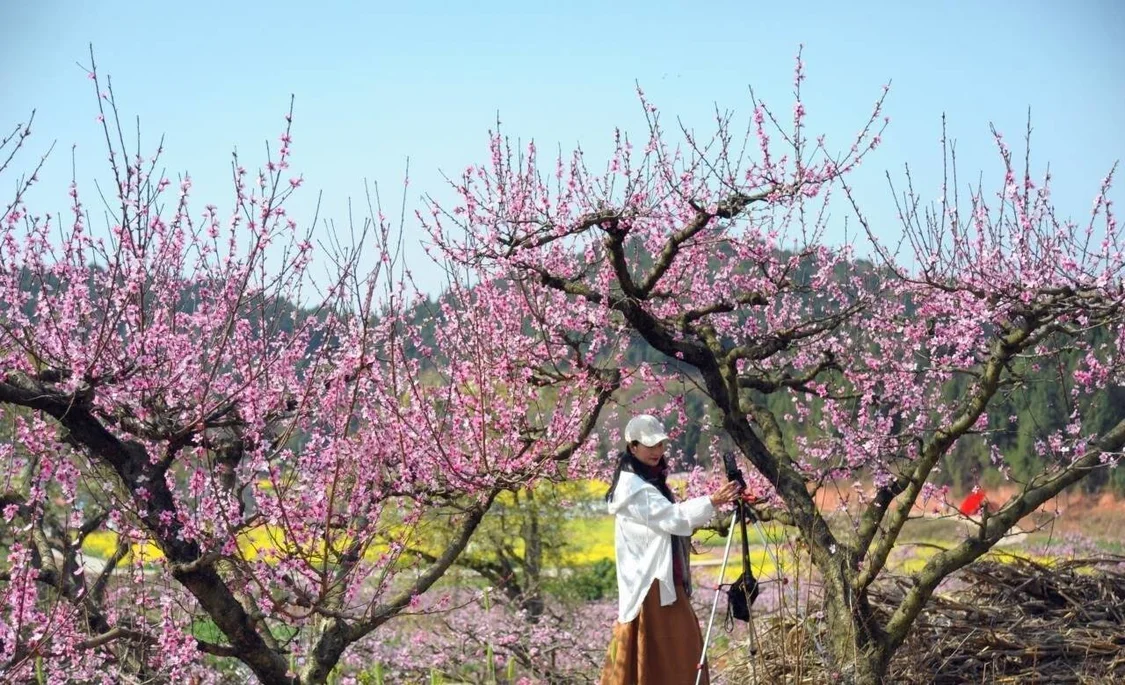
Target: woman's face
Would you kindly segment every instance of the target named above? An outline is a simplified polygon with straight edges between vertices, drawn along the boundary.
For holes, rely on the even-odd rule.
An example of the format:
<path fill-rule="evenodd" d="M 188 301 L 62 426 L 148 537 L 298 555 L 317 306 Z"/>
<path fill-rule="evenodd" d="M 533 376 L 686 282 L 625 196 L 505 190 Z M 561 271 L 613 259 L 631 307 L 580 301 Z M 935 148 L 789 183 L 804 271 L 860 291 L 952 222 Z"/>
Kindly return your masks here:
<path fill-rule="evenodd" d="M 643 463 L 649 466 L 656 466 L 660 461 L 664 455 L 667 442 L 663 441 L 651 447 L 646 446 L 638 442 L 633 447 L 633 453 L 635 457 Z"/>

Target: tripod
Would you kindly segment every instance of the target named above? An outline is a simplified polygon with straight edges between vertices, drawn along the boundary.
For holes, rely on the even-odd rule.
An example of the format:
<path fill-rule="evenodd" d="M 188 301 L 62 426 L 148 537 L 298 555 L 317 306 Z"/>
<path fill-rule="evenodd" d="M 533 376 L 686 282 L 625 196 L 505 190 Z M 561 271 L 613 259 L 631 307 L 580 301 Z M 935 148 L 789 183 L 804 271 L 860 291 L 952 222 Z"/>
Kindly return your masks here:
<path fill-rule="evenodd" d="M 748 518 L 754 526 L 764 545 L 768 541 L 758 520 L 743 500 L 738 500 L 735 514 L 731 521 L 725 545 L 724 553 L 712 608 L 697 669 L 696 685 L 701 682 L 702 671 L 706 658 L 708 644 L 713 626 L 720 594 L 722 593 L 722 586 L 736 526 L 741 530 L 744 551 L 743 558 L 743 567 L 744 578 L 751 577 L 748 554 L 748 541 L 745 523 Z M 766 544 L 767 552 L 771 555 L 776 566 L 778 563 L 776 557 Z"/>

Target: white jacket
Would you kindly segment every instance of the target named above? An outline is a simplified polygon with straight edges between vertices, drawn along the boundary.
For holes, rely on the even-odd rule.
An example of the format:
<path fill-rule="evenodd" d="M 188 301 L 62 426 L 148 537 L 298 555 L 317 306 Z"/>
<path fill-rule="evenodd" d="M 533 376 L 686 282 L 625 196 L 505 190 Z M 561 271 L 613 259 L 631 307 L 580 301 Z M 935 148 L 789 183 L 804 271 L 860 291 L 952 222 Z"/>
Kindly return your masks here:
<path fill-rule="evenodd" d="M 618 621 L 625 624 L 637 616 L 654 579 L 659 580 L 661 605 L 667 606 L 675 603 L 676 595 L 673 578 L 672 535 L 688 536 L 711 519 L 715 511 L 707 495 L 677 503 L 670 503 L 655 487 L 632 472 L 622 471 L 608 506 L 609 512 L 615 516 L 615 549 L 619 599 Z"/>

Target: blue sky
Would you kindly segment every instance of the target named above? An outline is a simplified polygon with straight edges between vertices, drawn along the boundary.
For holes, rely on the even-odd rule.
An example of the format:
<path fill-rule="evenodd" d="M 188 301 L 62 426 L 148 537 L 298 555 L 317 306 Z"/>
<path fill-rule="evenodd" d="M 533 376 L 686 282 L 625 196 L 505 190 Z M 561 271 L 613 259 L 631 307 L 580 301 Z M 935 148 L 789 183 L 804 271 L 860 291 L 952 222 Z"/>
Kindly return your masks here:
<path fill-rule="evenodd" d="M 1125 2 L 808 2 L 797 4 L 754 2 L 397 2 L 76 2 L 0 2 L 0 123 L 22 121 L 32 107 L 38 109 L 32 152 L 59 142 L 30 204 L 37 212 L 64 210 L 72 144 L 76 147 L 78 177 L 92 203 L 91 178 L 105 174 L 93 90 L 77 62 L 86 63 L 92 41 L 101 72 L 111 74 L 122 111 L 139 116 L 150 146 L 164 133 L 168 170 L 192 172 L 197 202 L 230 207 L 229 152 L 236 146 L 245 160 L 261 160 L 264 140 L 276 141 L 291 92 L 296 95 L 293 164 L 307 182 L 293 209 L 309 219 L 316 191 L 324 190 L 324 214 L 344 220 L 347 198 L 361 199 L 364 179 L 380 182 L 385 197 L 399 198 L 406 157 L 411 158 L 410 204 L 427 190 L 445 197 L 441 175 L 487 159 L 487 132 L 499 117 L 512 137 L 534 138 L 541 150 L 582 145 L 591 159 L 608 149 L 614 127 L 644 133 L 634 83 L 668 116 L 706 130 L 715 105 L 749 115 L 748 85 L 781 112 L 789 113 L 793 56 L 803 42 L 809 127 L 844 145 L 864 121 L 883 83 L 893 82 L 886 112 L 893 118 L 883 146 L 856 177 L 865 209 L 888 237 L 896 232 L 884 171 L 898 172 L 909 161 L 930 196 L 937 195 L 940 118 L 946 112 L 960 153 L 963 180 L 997 170 L 988 127 L 991 121 L 1011 139 L 1021 137 L 1030 106 L 1034 124 L 1033 156 L 1039 169 L 1051 162 L 1057 203 L 1065 213 L 1083 217 L 1103 175 L 1125 152 Z M 849 212 L 843 203 L 835 211 L 839 227 Z"/>

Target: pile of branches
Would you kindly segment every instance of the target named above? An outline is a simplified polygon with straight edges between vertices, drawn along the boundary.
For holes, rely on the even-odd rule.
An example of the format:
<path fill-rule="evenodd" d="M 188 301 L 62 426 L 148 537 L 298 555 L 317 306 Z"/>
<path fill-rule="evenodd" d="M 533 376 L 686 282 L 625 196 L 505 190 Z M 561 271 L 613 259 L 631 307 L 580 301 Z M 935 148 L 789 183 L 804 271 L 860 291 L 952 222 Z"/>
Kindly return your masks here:
<path fill-rule="evenodd" d="M 973 682 L 1016 683 L 1094 683 L 1125 682 L 1125 558 L 1077 559 L 1044 564 L 1014 556 L 1003 561 L 979 561 L 957 575 L 964 588 L 934 597 L 891 666 L 898 680 L 944 684 Z M 893 590 L 878 598 L 891 609 L 900 593 Z"/>
<path fill-rule="evenodd" d="M 891 663 L 889 682 L 949 685 L 966 683 L 1077 684 L 1125 683 L 1125 557 L 1066 560 L 1046 565 L 1017 556 L 998 561 L 983 559 L 955 574 L 951 589 L 934 596 Z M 767 683 L 822 683 L 834 681 L 826 665 L 824 622 L 769 616 L 755 619 L 755 640 L 736 640 L 724 661 L 724 682 Z M 900 602 L 908 579 L 901 578 L 882 586 L 871 598 L 874 611 L 888 615 Z"/>

